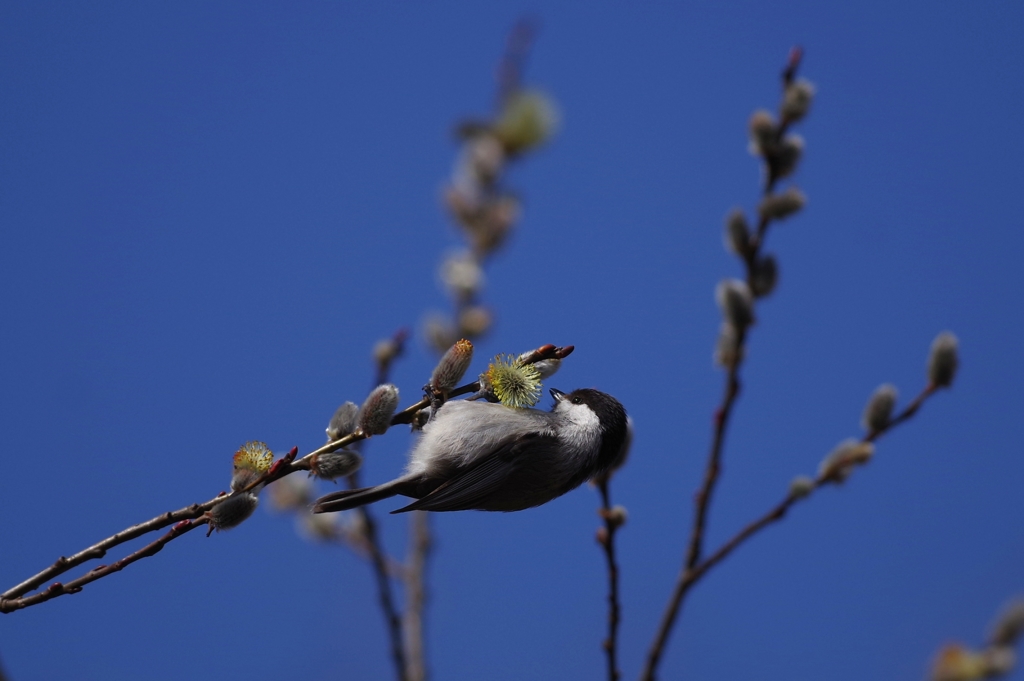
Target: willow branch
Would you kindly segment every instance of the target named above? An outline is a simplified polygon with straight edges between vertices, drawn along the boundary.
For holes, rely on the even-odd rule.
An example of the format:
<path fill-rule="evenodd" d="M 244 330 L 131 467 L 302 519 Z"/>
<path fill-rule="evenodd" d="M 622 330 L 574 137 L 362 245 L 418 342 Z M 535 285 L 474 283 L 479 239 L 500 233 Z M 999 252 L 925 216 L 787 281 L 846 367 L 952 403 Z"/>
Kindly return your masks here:
<path fill-rule="evenodd" d="M 600 514 L 605 524 L 598 532 L 598 542 L 603 548 L 607 563 L 609 587 L 608 596 L 608 634 L 602 645 L 607 657 L 608 673 L 608 681 L 618 681 L 621 675 L 618 664 L 617 655 L 618 632 L 620 620 L 619 581 L 619 569 L 617 561 L 614 541 L 616 532 L 622 524 L 622 518 L 613 513 L 610 501 L 609 480 L 606 476 L 597 483 L 602 503 Z"/>
<path fill-rule="evenodd" d="M 642 678 L 652 679 L 670 633 L 679 613 L 686 587 L 681 587 L 685 577 L 700 565 L 711 499 L 720 474 L 722 453 L 729 422 L 741 388 L 740 369 L 744 360 L 748 330 L 746 325 L 737 324 L 735 328 L 736 337 L 734 353 L 728 363 L 722 400 L 714 414 L 712 439 L 702 483 L 694 497 L 695 511 L 684 560 L 676 586 L 670 597 L 649 654 Z M 755 272 L 771 219 L 762 211 L 757 229 L 742 253 L 749 289 L 755 292 L 754 280 Z M 779 177 L 775 162 L 770 154 L 765 154 L 765 179 L 763 189 L 764 197 L 771 194 Z M 803 54 L 797 49 L 792 52 L 782 76 L 783 89 L 791 84 Z M 781 142 L 790 122 L 783 118 L 775 131 L 774 142 Z"/>
<path fill-rule="evenodd" d="M 53 564 L 4 592 L 0 594 L 0 613 L 8 613 L 58 596 L 78 591 L 55 590 L 49 598 L 30 601 L 22 597 L 54 578 L 88 561 L 102 559 L 109 550 L 124 543 L 183 521 L 199 519 L 213 507 L 234 495 L 245 493 L 301 470 L 309 470 L 311 458 L 315 455 L 335 451 L 355 442 L 366 439 L 367 435 L 358 431 L 328 443 L 298 459 L 296 447 L 272 465 L 269 471 L 246 487 L 230 495 L 221 494 L 205 502 L 192 504 L 175 511 L 167 512 L 118 532 L 70 556 L 61 556 Z M 568 356 L 573 351 L 573 346 L 558 347 L 553 345 L 545 345 L 533 352 L 529 361 Z M 425 398 L 393 416 L 391 425 L 410 423 L 416 412 L 430 405 L 430 398 Z M 479 383 L 474 382 L 453 390 L 451 396 L 457 396 L 479 391 Z M 161 546 L 184 533 L 171 533 L 162 539 Z M 114 572 L 106 571 L 85 583 Z M 130 562 L 155 553 L 138 556 Z"/>
<path fill-rule="evenodd" d="M 152 556 L 159 552 L 167 543 L 207 522 L 205 518 L 190 520 L 183 520 L 174 525 L 171 530 L 157 540 L 111 564 L 97 567 L 80 577 L 66 583 L 56 582 L 45 590 L 26 597 L 1 600 L 2 612 L 9 612 L 38 604 L 65 594 L 79 593 L 85 585 L 119 571 L 138 560 Z"/>
<path fill-rule="evenodd" d="M 392 657 L 398 681 L 408 681 L 406 669 L 407 664 L 403 646 L 402 621 L 395 604 L 389 575 L 388 562 L 380 543 L 376 521 L 372 514 L 363 506 L 356 510 L 360 517 L 363 532 L 378 591 L 378 598 L 388 630 Z M 355 474 L 349 476 L 351 486 L 355 487 L 358 483 Z"/>
<path fill-rule="evenodd" d="M 410 523 L 410 545 L 405 574 L 406 594 L 406 607 L 403 619 L 406 649 L 407 667 L 407 677 L 409 681 L 426 681 L 427 677 L 424 638 L 424 617 L 426 601 L 426 565 L 432 546 L 432 541 L 427 512 L 416 511 L 411 514 Z"/>
<path fill-rule="evenodd" d="M 681 570 L 667 608 L 663 616 L 640 678 L 644 681 L 653 681 L 663 652 L 676 617 L 688 592 L 704 575 L 757 533 L 785 517 L 790 507 L 821 487 L 839 482 L 838 478 L 823 473 L 813 480 L 813 486 L 803 494 L 790 493 L 780 502 L 763 515 L 751 522 L 704 560 Z M 889 431 L 913 417 L 928 398 L 937 391 L 937 387 L 930 384 L 894 418 L 884 428 L 868 433 L 862 438 L 862 442 L 873 442 Z"/>
<path fill-rule="evenodd" d="M 509 96 L 520 89 L 526 60 L 529 54 L 537 29 L 536 22 L 527 18 L 517 21 L 507 39 L 506 48 L 497 70 L 498 92 L 498 103 L 499 108 Z"/>

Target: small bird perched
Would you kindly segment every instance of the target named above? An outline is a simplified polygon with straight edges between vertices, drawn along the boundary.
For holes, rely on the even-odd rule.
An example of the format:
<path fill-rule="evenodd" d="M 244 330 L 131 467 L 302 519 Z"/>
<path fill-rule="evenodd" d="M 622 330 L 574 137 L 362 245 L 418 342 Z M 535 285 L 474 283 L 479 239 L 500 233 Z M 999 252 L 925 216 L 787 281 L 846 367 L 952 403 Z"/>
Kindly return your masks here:
<path fill-rule="evenodd" d="M 392 513 L 416 510 L 453 511 L 474 509 L 492 511 L 517 511 L 545 504 L 608 469 L 619 457 L 627 441 L 628 425 L 625 409 L 614 397 L 593 389 L 579 389 L 568 394 L 551 389 L 555 403 L 550 413 L 533 409 L 514 409 L 498 404 L 465 400 L 446 402 L 424 428 L 422 437 L 413 449 L 405 474 L 390 482 L 374 487 L 334 492 L 318 499 L 312 510 L 316 513 L 346 510 L 401 494 L 418 500 Z"/>

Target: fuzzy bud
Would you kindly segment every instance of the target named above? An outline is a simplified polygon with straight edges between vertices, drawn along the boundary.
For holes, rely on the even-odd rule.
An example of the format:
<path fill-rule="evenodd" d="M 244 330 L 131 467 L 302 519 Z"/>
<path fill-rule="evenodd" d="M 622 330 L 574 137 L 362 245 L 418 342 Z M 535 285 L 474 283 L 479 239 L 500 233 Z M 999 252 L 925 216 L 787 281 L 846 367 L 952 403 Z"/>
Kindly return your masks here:
<path fill-rule="evenodd" d="M 442 280 L 456 298 L 460 300 L 468 300 L 477 294 L 484 284 L 484 272 L 475 257 L 468 253 L 460 253 L 449 257 L 445 260 L 441 268 L 441 274 Z"/>
<path fill-rule="evenodd" d="M 363 434 L 370 436 L 384 434 L 389 427 L 391 419 L 399 404 L 399 392 L 396 386 L 389 384 L 383 384 L 374 389 L 366 399 L 360 410 L 359 427 Z"/>
<path fill-rule="evenodd" d="M 433 313 L 427 319 L 424 325 L 424 334 L 432 347 L 440 353 L 446 352 L 459 338 L 458 334 L 450 322 L 440 313 Z"/>
<path fill-rule="evenodd" d="M 791 481 L 789 489 L 789 494 L 794 498 L 798 499 L 807 497 L 815 490 L 815 483 L 810 477 L 804 476 L 798 476 Z"/>
<path fill-rule="evenodd" d="M 774 289 L 776 285 L 778 277 L 778 269 L 775 257 L 771 253 L 756 260 L 753 265 L 750 280 L 752 292 L 756 297 L 763 297 L 769 295 Z"/>
<path fill-rule="evenodd" d="M 311 475 L 314 475 L 321 479 L 332 480 L 352 474 L 359 469 L 362 463 L 362 457 L 357 452 L 345 449 L 315 455 L 310 462 Z"/>
<path fill-rule="evenodd" d="M 473 352 L 473 345 L 469 340 L 461 339 L 454 344 L 444 355 L 434 369 L 429 384 L 431 390 L 445 395 L 455 387 L 463 376 L 471 363 Z"/>
<path fill-rule="evenodd" d="M 982 653 L 986 667 L 986 672 L 989 677 L 994 677 L 1006 675 L 1013 670 L 1016 665 L 1016 655 L 1013 649 L 1009 647 L 994 647 L 986 650 Z"/>
<path fill-rule="evenodd" d="M 604 516 L 614 528 L 623 526 L 628 521 L 628 513 L 625 507 L 620 505 L 617 505 L 604 512 Z"/>
<path fill-rule="evenodd" d="M 254 482 L 261 476 L 269 470 L 273 460 L 273 454 L 264 442 L 251 441 L 244 444 L 235 454 L 233 458 L 233 472 L 230 486 L 233 491 L 238 491 L 243 489 Z"/>
<path fill-rule="evenodd" d="M 742 349 L 739 345 L 739 338 L 738 333 L 734 326 L 727 322 L 723 322 L 716 342 L 714 356 L 714 362 L 720 366 L 728 369 L 732 367 L 742 359 Z"/>
<path fill-rule="evenodd" d="M 509 155 L 516 155 L 542 144 L 552 136 L 558 124 L 558 112 L 552 101 L 545 95 L 537 91 L 519 91 L 507 96 L 498 119 L 494 125 L 494 133 L 504 146 Z"/>
<path fill-rule="evenodd" d="M 992 645 L 997 647 L 1002 646 L 1013 646 L 1024 633 L 1024 599 L 1018 599 L 1007 606 L 1002 612 L 994 626 L 990 639 Z"/>
<path fill-rule="evenodd" d="M 505 160 L 505 152 L 501 142 L 494 136 L 490 134 L 478 134 L 467 140 L 463 158 L 461 162 L 465 164 L 466 170 L 477 181 L 485 185 L 493 184 L 502 170 Z"/>
<path fill-rule="evenodd" d="M 933 665 L 931 677 L 932 681 L 974 681 L 983 678 L 988 675 L 989 664 L 984 655 L 970 650 L 959 644 L 951 644 L 944 647 L 939 653 Z"/>
<path fill-rule="evenodd" d="M 207 536 L 215 530 L 219 531 L 236 527 L 250 517 L 258 505 L 258 496 L 252 493 L 247 492 L 229 496 L 208 511 L 204 516 L 207 520 L 210 528 Z"/>
<path fill-rule="evenodd" d="M 847 439 L 842 442 L 829 454 L 822 461 L 819 468 L 819 476 L 825 480 L 832 480 L 836 482 L 844 482 L 850 475 L 856 466 L 866 464 L 872 457 L 874 453 L 874 445 L 869 442 L 864 442 L 853 439 Z"/>
<path fill-rule="evenodd" d="M 338 408 L 332 417 L 326 430 L 327 437 L 329 442 L 340 438 L 353 432 L 358 424 L 358 417 L 359 407 L 350 401 L 347 401 Z"/>
<path fill-rule="evenodd" d="M 431 414 L 430 410 L 423 409 L 416 412 L 413 416 L 410 424 L 412 431 L 420 431 L 426 424 L 430 420 Z"/>
<path fill-rule="evenodd" d="M 460 221 L 466 232 L 474 252 L 480 255 L 488 255 L 497 250 L 504 242 L 510 233 L 521 212 L 519 200 L 514 196 L 505 193 L 504 195 L 484 197 L 472 211 L 460 215 Z"/>
<path fill-rule="evenodd" d="M 932 345 L 928 362 L 928 379 L 935 387 L 949 387 L 954 379 L 958 365 L 958 341 L 955 335 L 949 332 L 942 332 L 937 336 Z"/>
<path fill-rule="evenodd" d="M 741 256 L 745 256 L 750 247 L 750 230 L 744 212 L 738 208 L 730 211 L 725 221 L 724 243 L 727 250 Z"/>
<path fill-rule="evenodd" d="M 374 346 L 373 351 L 373 358 L 378 365 L 388 365 L 399 355 L 401 350 L 399 345 L 392 337 L 378 341 Z"/>
<path fill-rule="evenodd" d="M 781 193 L 768 195 L 760 203 L 758 210 L 761 217 L 766 220 L 781 220 L 790 216 L 801 210 L 807 202 L 806 196 L 796 187 L 791 187 Z"/>
<path fill-rule="evenodd" d="M 531 363 L 539 371 L 541 380 L 544 380 L 555 374 L 561 366 L 561 359 L 557 358 L 550 358 Z M 532 351 L 520 354 L 516 361 L 523 363 L 535 353 Z"/>
<path fill-rule="evenodd" d="M 889 425 L 898 396 L 897 389 L 892 384 L 883 384 L 872 394 L 866 406 L 862 419 L 862 425 L 868 433 L 875 433 L 883 430 Z"/>
<path fill-rule="evenodd" d="M 493 323 L 493 316 L 489 310 L 484 306 L 476 305 L 462 310 L 458 318 L 459 331 L 465 336 L 478 337 L 486 333 L 490 328 Z"/>
<path fill-rule="evenodd" d="M 787 135 L 773 151 L 770 160 L 770 166 L 775 178 L 782 178 L 787 177 L 795 171 L 803 154 L 804 144 L 803 138 L 798 135 Z"/>
<path fill-rule="evenodd" d="M 805 79 L 799 79 L 790 83 L 786 88 L 780 110 L 782 119 L 788 122 L 795 122 L 801 120 L 807 113 L 813 100 L 815 89 L 814 85 Z"/>
<path fill-rule="evenodd" d="M 312 541 L 329 541 L 335 539 L 339 533 L 339 514 L 333 513 L 319 514 L 305 513 L 298 519 L 300 532 Z"/>
<path fill-rule="evenodd" d="M 777 130 L 775 122 L 771 113 L 763 109 L 755 111 L 749 122 L 750 154 L 757 156 L 765 156 L 768 150 L 772 149 L 775 145 Z"/>
<path fill-rule="evenodd" d="M 312 500 L 311 484 L 307 478 L 297 475 L 290 475 L 280 479 L 268 487 L 270 502 L 274 509 L 281 511 L 290 511 L 302 509 L 308 505 Z"/>
<path fill-rule="evenodd" d="M 533 363 L 540 375 L 541 380 L 544 380 L 555 374 L 560 368 L 562 360 L 558 358 L 550 358 Z"/>
<path fill-rule="evenodd" d="M 725 321 L 737 329 L 744 329 L 754 323 L 754 317 L 753 298 L 750 290 L 746 283 L 737 279 L 728 279 L 720 282 L 716 288 L 715 295 L 716 301 L 722 312 Z"/>

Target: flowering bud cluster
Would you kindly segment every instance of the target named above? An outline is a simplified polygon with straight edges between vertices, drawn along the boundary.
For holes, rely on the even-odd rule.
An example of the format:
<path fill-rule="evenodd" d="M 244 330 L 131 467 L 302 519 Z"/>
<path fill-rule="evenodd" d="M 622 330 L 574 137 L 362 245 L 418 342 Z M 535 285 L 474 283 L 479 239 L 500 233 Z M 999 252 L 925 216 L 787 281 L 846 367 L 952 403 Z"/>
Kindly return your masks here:
<path fill-rule="evenodd" d="M 715 363 L 727 368 L 734 368 L 743 358 L 743 341 L 746 328 L 754 323 L 754 299 L 770 295 L 778 281 L 779 265 L 774 255 L 762 253 L 761 248 L 769 223 L 792 216 L 806 205 L 806 196 L 794 186 L 780 192 L 774 192 L 777 181 L 794 173 L 803 154 L 804 144 L 802 137 L 787 132 L 790 125 L 799 121 L 807 114 L 814 96 L 814 86 L 806 80 L 792 78 L 798 59 L 791 62 L 784 77 L 784 89 L 778 120 L 768 110 L 758 109 L 750 118 L 748 128 L 750 153 L 763 159 L 767 171 L 765 195 L 757 207 L 759 221 L 756 230 L 752 230 L 743 210 L 735 207 L 727 216 L 724 225 L 723 241 L 726 249 L 739 257 L 747 268 L 747 281 L 729 280 L 721 282 L 716 289 L 716 298 L 724 318 L 715 346 Z"/>
<path fill-rule="evenodd" d="M 489 365 L 487 370 L 479 378 L 482 392 L 491 399 L 495 399 L 503 405 L 513 408 L 531 407 L 539 401 L 541 394 L 541 373 L 535 364 L 522 362 L 519 357 L 498 355 Z"/>
<path fill-rule="evenodd" d="M 269 471 L 273 462 L 273 454 L 264 442 L 251 441 L 244 444 L 233 456 L 233 471 L 230 485 L 233 492 L 204 514 L 210 529 L 208 535 L 215 531 L 226 530 L 237 526 L 251 516 L 258 504 L 258 495 L 265 483 L 261 482 L 250 489 L 246 489 Z"/>
<path fill-rule="evenodd" d="M 449 184 L 444 191 L 444 202 L 450 214 L 462 230 L 469 247 L 466 252 L 447 257 L 441 267 L 441 280 L 456 302 L 454 320 L 439 314 L 427 321 L 426 336 L 437 352 L 444 352 L 460 338 L 476 339 L 488 332 L 493 324 L 493 313 L 477 301 L 484 284 L 483 262 L 505 243 L 520 215 L 520 201 L 501 184 L 507 164 L 542 146 L 553 135 L 558 123 L 558 114 L 552 101 L 541 92 L 519 88 L 504 95 L 499 110 L 492 120 L 468 122 L 459 126 L 462 147 Z"/>

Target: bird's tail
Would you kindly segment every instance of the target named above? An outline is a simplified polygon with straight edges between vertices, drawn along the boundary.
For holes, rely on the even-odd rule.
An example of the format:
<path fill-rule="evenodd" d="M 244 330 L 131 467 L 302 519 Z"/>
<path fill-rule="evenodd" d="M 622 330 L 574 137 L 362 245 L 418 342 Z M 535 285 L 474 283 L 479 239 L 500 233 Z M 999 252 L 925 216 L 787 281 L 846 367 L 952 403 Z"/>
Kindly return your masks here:
<path fill-rule="evenodd" d="M 326 495 L 317 499 L 312 509 L 312 513 L 323 513 L 347 510 L 368 504 L 403 493 L 408 481 L 404 479 L 399 479 L 374 487 L 338 491 Z"/>

